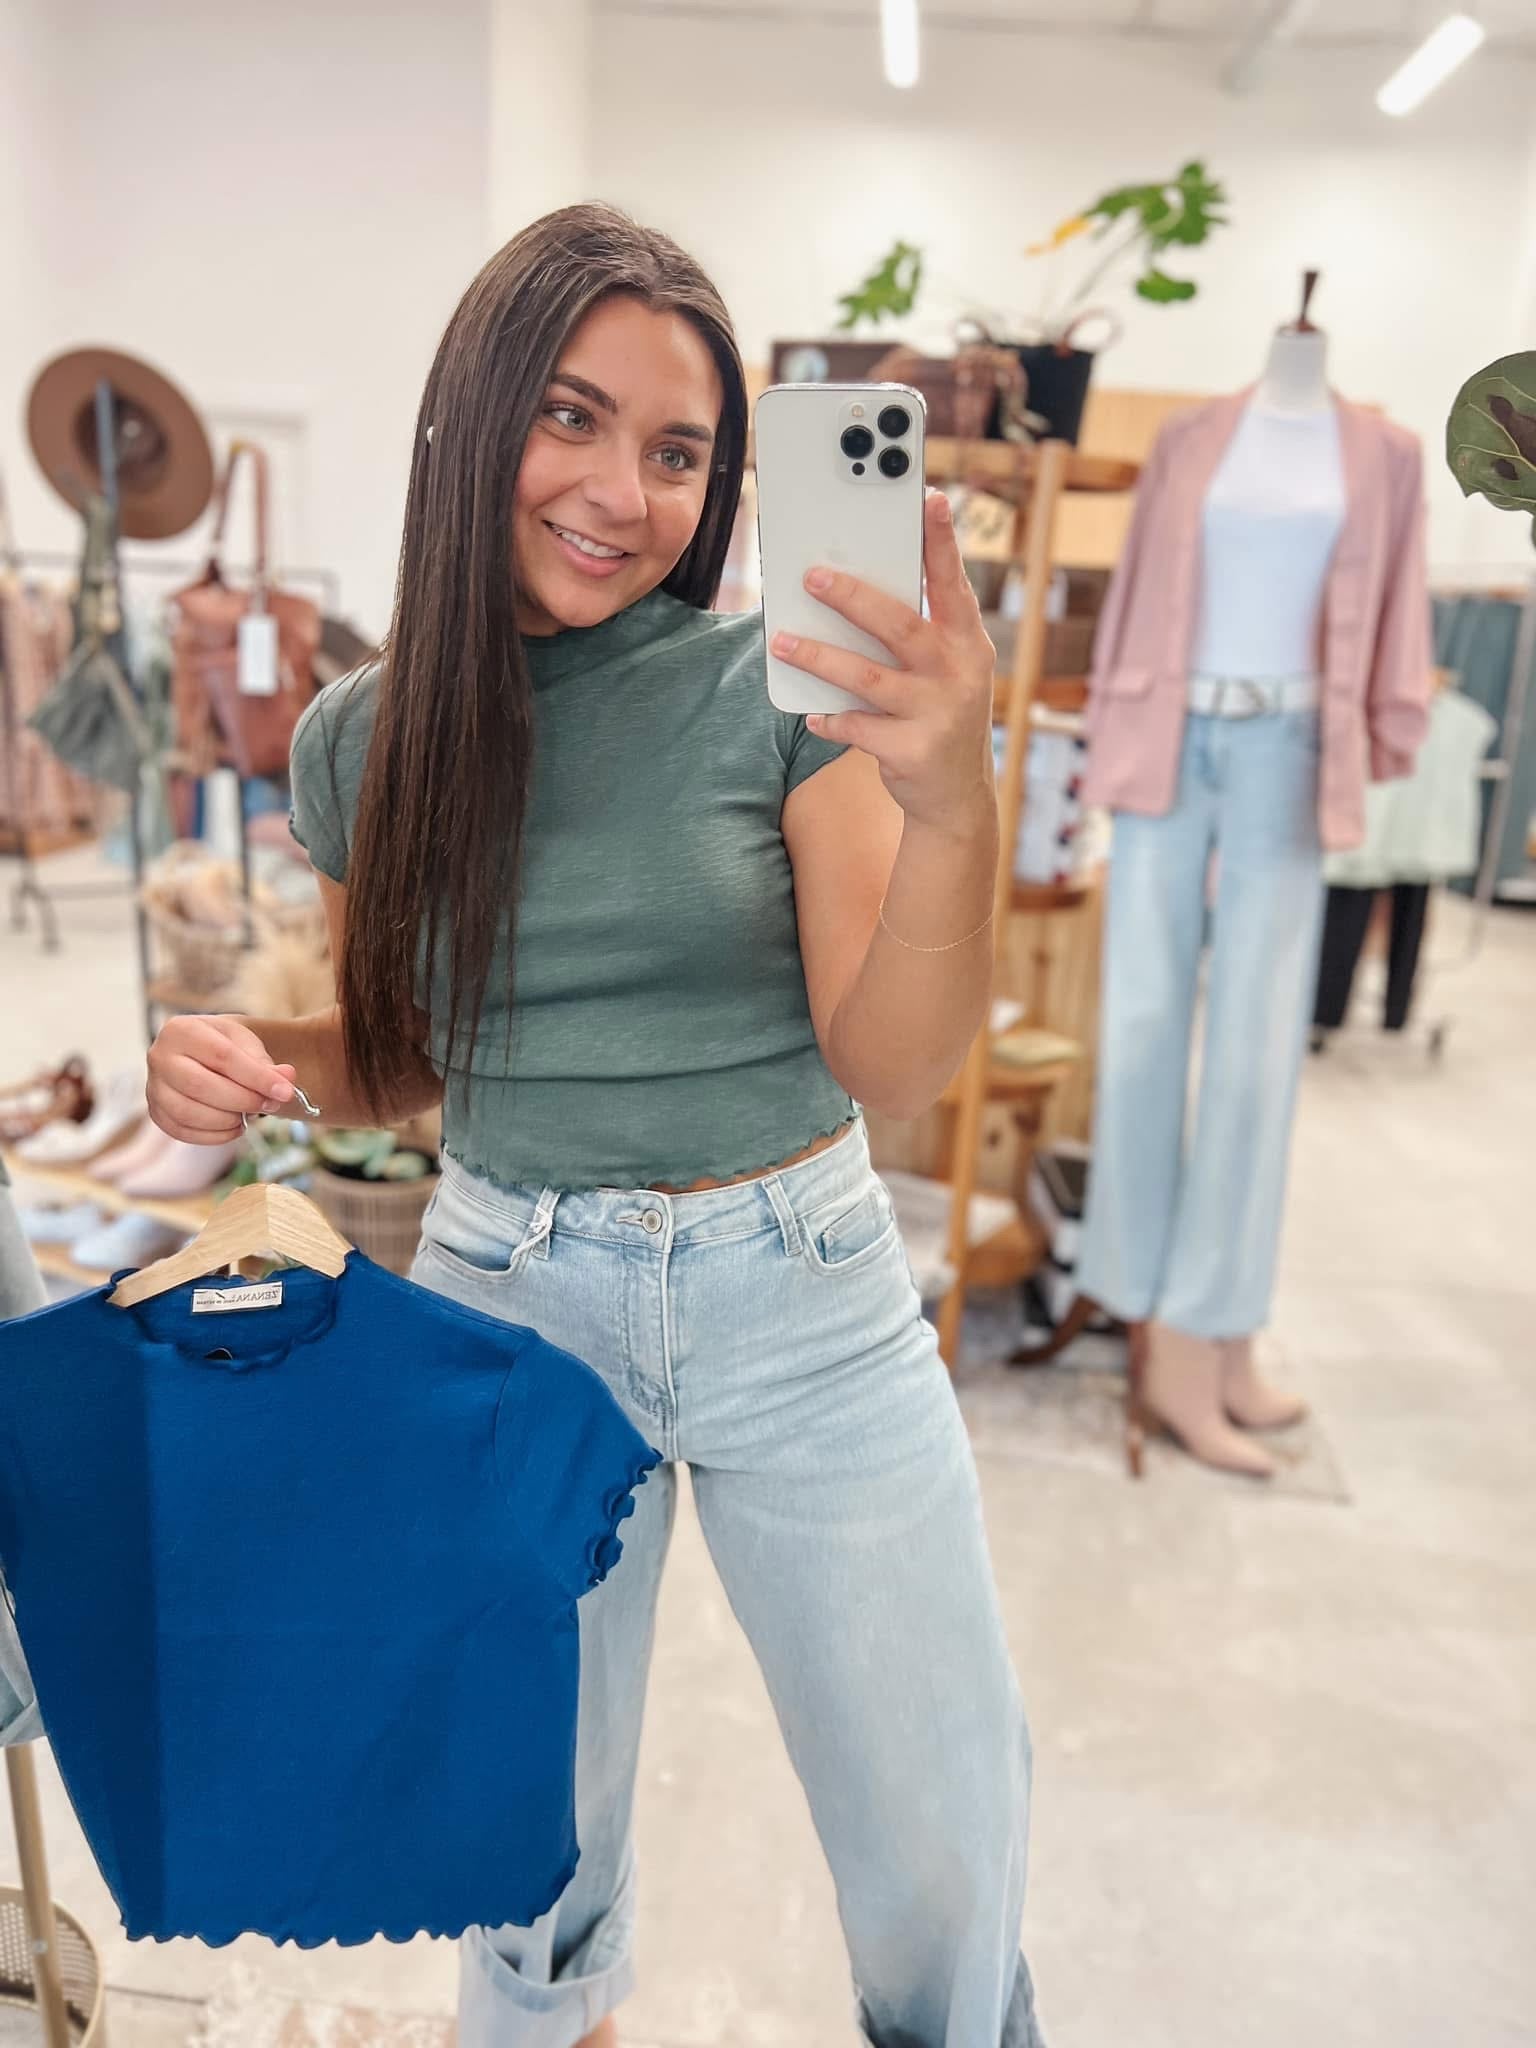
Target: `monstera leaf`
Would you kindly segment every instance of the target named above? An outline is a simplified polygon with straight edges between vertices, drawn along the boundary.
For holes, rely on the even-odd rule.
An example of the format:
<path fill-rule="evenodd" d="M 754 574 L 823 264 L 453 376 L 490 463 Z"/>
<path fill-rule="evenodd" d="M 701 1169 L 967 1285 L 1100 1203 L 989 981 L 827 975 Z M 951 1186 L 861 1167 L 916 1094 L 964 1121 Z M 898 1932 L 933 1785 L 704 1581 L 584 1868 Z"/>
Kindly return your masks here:
<path fill-rule="evenodd" d="M 1457 395 L 1447 425 L 1447 460 L 1465 495 L 1481 494 L 1495 507 L 1531 513 L 1533 540 L 1536 544 L 1536 352 L 1505 356 L 1471 377 Z"/>

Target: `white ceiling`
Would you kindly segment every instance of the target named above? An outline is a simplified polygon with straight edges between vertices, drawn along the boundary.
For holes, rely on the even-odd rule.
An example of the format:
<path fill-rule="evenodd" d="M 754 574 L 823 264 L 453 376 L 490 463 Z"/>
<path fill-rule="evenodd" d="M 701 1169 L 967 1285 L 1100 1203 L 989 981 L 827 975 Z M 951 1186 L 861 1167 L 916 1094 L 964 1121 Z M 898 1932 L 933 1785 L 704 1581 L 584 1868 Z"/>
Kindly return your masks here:
<path fill-rule="evenodd" d="M 956 27 L 999 23 L 1057 33 L 1133 33 L 1234 43 L 1270 11 L 1271 0 L 921 0 L 922 11 L 932 19 L 947 19 Z M 1476 14 L 1492 40 L 1536 51 L 1536 0 L 1315 0 L 1294 39 L 1303 43 L 1378 42 L 1409 47 L 1456 7 Z M 601 10 L 614 12 L 773 17 L 796 15 L 844 21 L 878 13 L 878 0 L 597 0 Z"/>

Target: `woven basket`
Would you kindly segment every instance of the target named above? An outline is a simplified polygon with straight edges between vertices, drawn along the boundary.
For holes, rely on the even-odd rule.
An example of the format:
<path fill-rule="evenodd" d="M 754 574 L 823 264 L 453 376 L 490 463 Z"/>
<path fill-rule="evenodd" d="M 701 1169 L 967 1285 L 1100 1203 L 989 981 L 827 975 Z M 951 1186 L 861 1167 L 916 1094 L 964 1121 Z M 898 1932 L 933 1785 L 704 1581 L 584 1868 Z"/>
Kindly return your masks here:
<path fill-rule="evenodd" d="M 248 951 L 244 923 L 218 926 L 183 919 L 155 905 L 145 904 L 147 920 L 155 935 L 167 978 L 178 991 L 194 997 L 213 998 L 224 996 L 232 989 Z M 250 923 L 253 944 L 259 944 L 265 933 L 290 932 L 307 937 L 318 927 L 323 930 L 323 912 L 316 906 L 302 904 L 270 908 L 252 907 Z"/>
<path fill-rule="evenodd" d="M 55 1904 L 56 1940 L 71 2041 L 79 2048 L 101 2048 L 104 2041 L 104 1992 L 98 1956 L 82 1925 L 69 1913 Z M 25 2011 L 35 2016 L 41 2041 L 41 2021 L 32 1966 L 32 1944 L 23 1891 L 19 1887 L 0 1886 L 0 2008 Z"/>
<path fill-rule="evenodd" d="M 439 1179 L 432 1172 L 412 1181 L 373 1181 L 343 1176 L 319 1165 L 313 1171 L 308 1190 L 317 1205 L 342 1235 L 375 1263 L 398 1275 L 407 1276 L 420 1239 L 422 1216 Z"/>

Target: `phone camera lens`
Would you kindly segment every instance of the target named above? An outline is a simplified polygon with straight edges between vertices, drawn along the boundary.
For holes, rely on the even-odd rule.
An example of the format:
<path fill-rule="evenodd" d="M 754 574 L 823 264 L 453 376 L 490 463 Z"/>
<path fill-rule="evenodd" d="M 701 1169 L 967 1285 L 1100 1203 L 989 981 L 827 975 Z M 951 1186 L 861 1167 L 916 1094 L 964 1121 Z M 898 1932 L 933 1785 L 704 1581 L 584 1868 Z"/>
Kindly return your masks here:
<path fill-rule="evenodd" d="M 878 460 L 878 467 L 884 476 L 894 479 L 903 476 L 910 468 L 910 460 L 905 451 L 896 447 L 887 447 L 881 453 Z"/>
<path fill-rule="evenodd" d="M 911 424 L 911 418 L 907 409 L 899 405 L 891 405 L 882 409 L 878 417 L 878 425 L 881 433 L 892 438 L 899 438 L 909 431 Z"/>
<path fill-rule="evenodd" d="M 855 425 L 845 429 L 841 437 L 841 447 L 845 455 L 853 459 L 865 458 L 872 452 L 874 445 L 874 436 L 867 427 Z"/>

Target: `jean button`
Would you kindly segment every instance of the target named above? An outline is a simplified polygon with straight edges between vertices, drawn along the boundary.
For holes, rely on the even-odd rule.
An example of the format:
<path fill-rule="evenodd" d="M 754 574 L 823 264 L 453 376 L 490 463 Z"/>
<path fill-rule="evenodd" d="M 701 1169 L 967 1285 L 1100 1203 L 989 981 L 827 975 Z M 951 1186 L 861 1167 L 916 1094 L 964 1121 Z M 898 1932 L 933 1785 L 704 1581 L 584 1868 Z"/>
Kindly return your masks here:
<path fill-rule="evenodd" d="M 643 1227 L 649 1232 L 653 1234 L 661 1229 L 664 1223 L 664 1218 L 661 1212 L 651 1208 L 642 1214 L 641 1220 Z"/>

